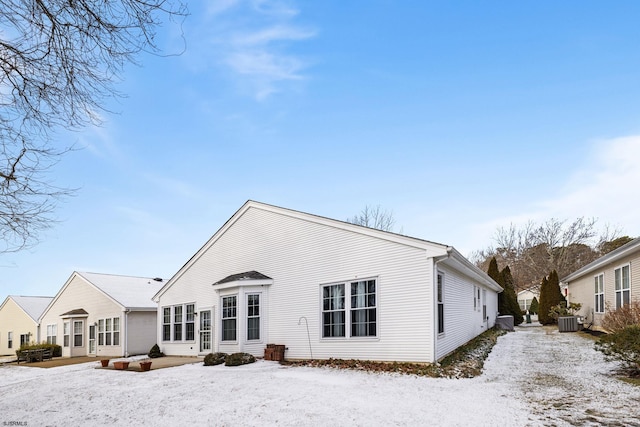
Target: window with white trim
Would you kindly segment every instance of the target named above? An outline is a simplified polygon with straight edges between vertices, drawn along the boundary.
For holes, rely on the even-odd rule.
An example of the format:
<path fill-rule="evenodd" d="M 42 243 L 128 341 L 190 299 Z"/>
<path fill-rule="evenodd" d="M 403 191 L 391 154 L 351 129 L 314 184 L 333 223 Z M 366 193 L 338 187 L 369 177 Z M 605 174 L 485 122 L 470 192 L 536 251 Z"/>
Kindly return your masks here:
<path fill-rule="evenodd" d="M 119 323 L 120 318 L 119 317 L 115 317 L 112 322 L 113 328 L 113 338 L 112 342 L 114 346 L 117 346 L 121 344 L 119 344 L 120 330 L 120 321 Z"/>
<path fill-rule="evenodd" d="M 74 347 L 82 347 L 83 345 L 83 321 L 74 321 L 73 323 L 74 343 Z"/>
<path fill-rule="evenodd" d="M 322 285 L 321 292 L 322 338 L 346 338 L 349 331 L 348 337 L 377 337 L 377 282 L 375 278 L 350 282 Z M 345 297 L 347 288 L 349 292 L 349 298 Z"/>
<path fill-rule="evenodd" d="M 7 344 L 7 346 L 10 350 L 13 346 L 13 333 L 11 330 L 8 334 L 7 339 L 8 339 Z"/>
<path fill-rule="evenodd" d="M 57 342 L 57 324 L 50 324 L 48 325 L 47 326 L 47 344 L 54 344 L 54 346 Z"/>
<path fill-rule="evenodd" d="M 106 320 L 105 318 L 105 346 L 111 346 L 112 344 L 112 320 L 111 318 L 107 318 Z"/>
<path fill-rule="evenodd" d="M 182 337 L 183 307 L 182 305 L 178 305 L 173 307 L 173 341 L 182 341 Z"/>
<path fill-rule="evenodd" d="M 187 304 L 186 307 L 185 331 L 185 337 L 187 341 L 191 341 L 195 340 L 195 304 Z"/>
<path fill-rule="evenodd" d="M 98 322 L 98 344 L 99 346 L 103 346 L 105 341 L 105 323 L 104 319 L 99 319 Z"/>
<path fill-rule="evenodd" d="M 483 321 L 486 321 L 487 319 L 487 310 L 486 299 L 487 301 L 486 293 L 486 289 L 483 289 L 482 292 L 482 305 Z"/>
<path fill-rule="evenodd" d="M 98 346 L 119 346 L 120 329 L 120 317 L 113 317 L 115 318 L 98 319 Z"/>
<path fill-rule="evenodd" d="M 595 303 L 594 305 L 596 313 L 604 313 L 605 309 L 604 304 L 604 274 L 600 274 L 594 277 L 594 285 Z"/>
<path fill-rule="evenodd" d="M 437 302 L 438 320 L 437 318 L 438 333 L 440 334 L 444 333 L 444 275 L 438 271 L 437 276 Z"/>
<path fill-rule="evenodd" d="M 170 341 L 171 339 L 171 307 L 163 307 L 163 327 L 162 332 L 163 330 L 162 340 L 165 341 Z"/>
<path fill-rule="evenodd" d="M 70 322 L 63 322 L 63 343 L 64 347 L 69 347 L 70 345 Z"/>
<path fill-rule="evenodd" d="M 20 347 L 24 346 L 29 344 L 29 334 L 21 334 L 20 337 Z"/>
<path fill-rule="evenodd" d="M 260 294 L 256 293 L 257 294 L 247 294 L 247 340 L 260 340 Z"/>
<path fill-rule="evenodd" d="M 180 304 L 172 306 L 162 307 L 162 341 L 195 341 L 195 303 L 188 304 Z"/>
<path fill-rule="evenodd" d="M 376 337 L 376 281 L 372 279 L 363 281 L 351 282 L 350 286 L 351 290 L 351 337 Z"/>
<path fill-rule="evenodd" d="M 331 285 L 326 285 L 322 287 L 322 314 L 323 338 L 345 337 L 345 317 L 346 313 L 345 308 L 345 284 L 335 284 Z"/>
<path fill-rule="evenodd" d="M 615 291 L 616 309 L 626 305 L 630 304 L 630 294 L 631 290 L 630 285 L 630 265 L 626 265 L 621 267 L 614 270 Z"/>
<path fill-rule="evenodd" d="M 222 341 L 237 341 L 237 295 L 232 296 L 228 296 L 222 297 Z"/>

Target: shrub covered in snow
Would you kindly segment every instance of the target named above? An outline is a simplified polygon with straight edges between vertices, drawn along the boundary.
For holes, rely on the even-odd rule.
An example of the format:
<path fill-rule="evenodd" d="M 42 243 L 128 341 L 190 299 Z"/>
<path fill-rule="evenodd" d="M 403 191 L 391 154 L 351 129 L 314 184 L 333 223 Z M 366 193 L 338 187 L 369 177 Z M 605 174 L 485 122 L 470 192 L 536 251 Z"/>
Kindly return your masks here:
<path fill-rule="evenodd" d="M 255 358 L 253 355 L 246 353 L 234 353 L 227 356 L 225 360 L 225 366 L 236 366 L 253 363 L 257 360 Z"/>
<path fill-rule="evenodd" d="M 615 360 L 621 362 L 626 370 L 628 370 L 631 376 L 640 376 L 640 325 L 632 325 L 610 334 L 604 335 L 600 339 L 595 345 L 598 350 L 604 353 L 609 360 Z"/>
<path fill-rule="evenodd" d="M 225 353 L 221 352 L 217 352 L 215 353 L 211 353 L 206 355 L 204 359 L 204 366 L 213 366 L 218 365 L 224 363 L 227 356 L 229 356 Z"/>

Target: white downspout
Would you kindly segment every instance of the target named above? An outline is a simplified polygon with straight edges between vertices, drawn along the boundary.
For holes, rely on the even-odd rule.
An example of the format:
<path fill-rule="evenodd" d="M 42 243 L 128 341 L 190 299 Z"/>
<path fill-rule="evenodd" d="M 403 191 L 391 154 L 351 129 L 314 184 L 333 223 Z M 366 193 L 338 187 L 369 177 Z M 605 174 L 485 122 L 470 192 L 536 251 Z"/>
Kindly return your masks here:
<path fill-rule="evenodd" d="M 123 310 L 124 316 L 124 320 L 123 331 L 121 331 L 122 336 L 123 334 L 124 349 L 123 356 L 125 357 L 129 357 L 128 350 L 128 315 L 130 311 L 130 309 L 125 309 Z"/>

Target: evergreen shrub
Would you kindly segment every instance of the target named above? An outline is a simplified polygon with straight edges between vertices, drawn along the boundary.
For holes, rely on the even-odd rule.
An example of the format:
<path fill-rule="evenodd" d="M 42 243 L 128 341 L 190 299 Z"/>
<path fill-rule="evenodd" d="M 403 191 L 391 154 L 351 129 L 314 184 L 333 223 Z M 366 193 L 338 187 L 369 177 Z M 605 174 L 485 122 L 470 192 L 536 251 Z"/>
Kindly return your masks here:
<path fill-rule="evenodd" d="M 227 356 L 225 360 L 225 366 L 236 366 L 253 363 L 257 360 L 255 358 L 253 355 L 246 353 L 234 353 Z"/>
<path fill-rule="evenodd" d="M 623 367 L 627 371 L 629 375 L 635 377 L 640 376 L 640 325 L 631 325 L 623 328 L 613 333 L 604 335 L 595 343 L 595 348 L 603 353 L 608 360 L 614 360 L 622 363 Z"/>
<path fill-rule="evenodd" d="M 215 353 L 211 353 L 206 355 L 204 359 L 204 366 L 213 366 L 225 363 L 225 360 L 228 355 L 225 353 L 221 352 L 217 352 Z"/>
<path fill-rule="evenodd" d="M 156 344 L 153 345 L 148 354 L 148 357 L 152 358 L 156 358 L 163 357 L 166 355 L 164 353 L 160 351 L 159 346 Z"/>

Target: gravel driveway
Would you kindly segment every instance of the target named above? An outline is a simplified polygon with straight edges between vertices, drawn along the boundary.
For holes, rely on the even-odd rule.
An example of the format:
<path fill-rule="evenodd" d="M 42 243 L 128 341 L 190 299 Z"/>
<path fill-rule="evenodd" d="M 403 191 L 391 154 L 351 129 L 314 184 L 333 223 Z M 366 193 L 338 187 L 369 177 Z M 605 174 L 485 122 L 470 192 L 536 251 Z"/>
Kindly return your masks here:
<path fill-rule="evenodd" d="M 532 425 L 583 426 L 640 426 L 640 387 L 626 383 L 615 377 L 613 370 L 618 366 L 614 363 L 605 362 L 602 354 L 594 349 L 594 340 L 577 333 L 559 333 L 555 327 L 518 327 L 516 332 L 501 337 L 485 363 L 485 370 L 481 378 L 488 382 L 503 384 L 505 396 L 519 400 L 529 406 L 531 412 L 529 416 Z"/>

